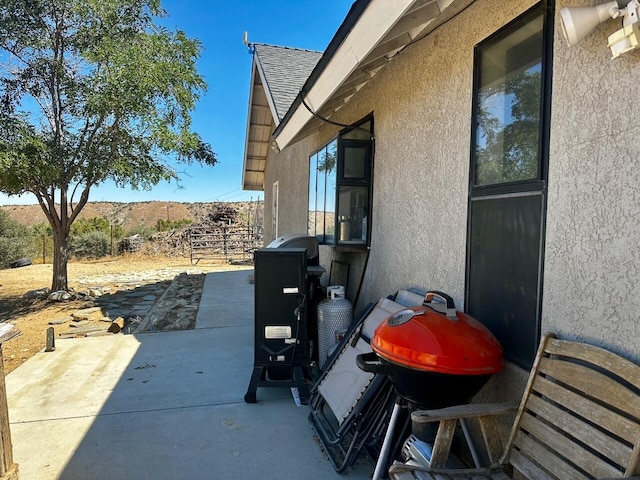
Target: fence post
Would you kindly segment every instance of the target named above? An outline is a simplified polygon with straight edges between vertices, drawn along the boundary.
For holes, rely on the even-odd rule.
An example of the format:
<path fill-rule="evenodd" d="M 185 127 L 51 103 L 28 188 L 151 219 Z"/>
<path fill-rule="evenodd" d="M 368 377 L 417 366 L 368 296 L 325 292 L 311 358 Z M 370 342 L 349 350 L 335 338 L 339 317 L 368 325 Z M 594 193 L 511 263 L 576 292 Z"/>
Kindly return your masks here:
<path fill-rule="evenodd" d="M 226 227 L 222 227 L 223 229 L 223 235 L 224 249 L 224 253 L 225 259 L 228 259 L 227 244 L 227 229 Z"/>

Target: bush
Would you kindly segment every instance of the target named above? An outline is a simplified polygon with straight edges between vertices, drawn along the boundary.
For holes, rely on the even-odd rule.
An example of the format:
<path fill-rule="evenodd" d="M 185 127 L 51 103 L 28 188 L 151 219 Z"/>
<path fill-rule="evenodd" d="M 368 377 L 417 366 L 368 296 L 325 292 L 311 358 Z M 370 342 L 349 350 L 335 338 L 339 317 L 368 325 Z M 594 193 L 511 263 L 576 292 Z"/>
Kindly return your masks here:
<path fill-rule="evenodd" d="M 101 232 L 109 236 L 113 233 L 115 239 L 121 238 L 124 234 L 124 230 L 121 224 L 115 223 L 111 224 L 106 218 L 93 217 L 95 218 L 81 218 L 76 220 L 72 225 L 70 231 L 70 235 L 77 236 L 96 231 Z"/>
<path fill-rule="evenodd" d="M 110 237 L 106 233 L 98 231 L 92 231 L 78 235 L 70 236 L 68 247 L 70 254 L 78 258 L 100 258 L 105 256 L 110 253 Z"/>
<path fill-rule="evenodd" d="M 175 221 L 159 219 L 156 224 L 156 230 L 159 232 L 169 231 L 187 226 L 193 223 L 192 219 L 185 218 L 180 220 Z"/>
<path fill-rule="evenodd" d="M 151 238 L 157 231 L 152 227 L 141 224 L 133 228 L 128 232 L 127 231 L 126 237 L 131 237 L 135 235 L 140 235 L 143 239 L 147 240 Z"/>
<path fill-rule="evenodd" d="M 34 245 L 34 241 L 31 229 L 11 219 L 6 211 L 0 209 L 0 268 L 7 268 L 15 260 L 25 257 L 33 257 L 35 252 Z"/>

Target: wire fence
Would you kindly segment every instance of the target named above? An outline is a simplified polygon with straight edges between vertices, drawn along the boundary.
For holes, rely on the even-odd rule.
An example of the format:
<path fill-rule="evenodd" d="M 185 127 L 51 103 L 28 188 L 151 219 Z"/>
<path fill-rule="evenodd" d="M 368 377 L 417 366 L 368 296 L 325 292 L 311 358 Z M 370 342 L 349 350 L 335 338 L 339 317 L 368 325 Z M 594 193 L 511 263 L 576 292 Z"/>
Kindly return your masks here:
<path fill-rule="evenodd" d="M 253 251 L 263 246 L 263 226 L 197 226 L 189 228 L 191 263 L 195 265 L 201 260 L 223 260 L 229 262 L 249 262 L 253 260 Z"/>

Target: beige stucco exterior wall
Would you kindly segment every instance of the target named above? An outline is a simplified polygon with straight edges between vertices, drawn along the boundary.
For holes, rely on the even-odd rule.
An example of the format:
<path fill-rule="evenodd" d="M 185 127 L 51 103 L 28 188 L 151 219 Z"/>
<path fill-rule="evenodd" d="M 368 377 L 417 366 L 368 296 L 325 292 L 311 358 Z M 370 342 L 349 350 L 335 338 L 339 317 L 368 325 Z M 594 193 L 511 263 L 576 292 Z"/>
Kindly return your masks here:
<path fill-rule="evenodd" d="M 463 308 L 467 223 L 467 208 L 471 119 L 471 97 L 473 82 L 473 50 L 475 45 L 534 4 L 534 1 L 505 3 L 495 0 L 480 0 L 454 19 L 392 60 L 353 100 L 341 115 L 343 122 L 353 121 L 374 110 L 376 143 L 371 254 L 363 288 L 363 298 L 369 300 L 388 294 L 399 288 L 415 286 L 446 291 L 453 296 L 459 308 Z"/>
<path fill-rule="evenodd" d="M 607 346 L 638 362 L 640 357 L 640 125 L 637 121 L 634 95 L 640 78 L 640 52 L 636 50 L 612 61 L 607 46 L 607 36 L 620 28 L 620 21 L 607 21 L 593 34 L 578 45 L 569 49 L 559 37 L 554 50 L 555 62 L 553 85 L 545 278 L 543 310 L 543 328 L 560 334 Z M 567 6 L 569 2 L 559 1 L 556 8 Z"/>
<path fill-rule="evenodd" d="M 609 21 L 578 47 L 567 47 L 560 33 L 559 19 L 556 13 L 548 199 L 542 330 L 601 344 L 636 361 L 640 359 L 640 127 L 635 120 L 635 92 L 640 74 L 640 52 L 633 52 L 612 62 L 605 40 L 620 25 Z M 372 301 L 398 289 L 413 286 L 443 290 L 452 294 L 459 308 L 463 309 L 466 251 L 467 215 L 474 46 L 536 3 L 532 0 L 522 1 L 478 0 L 461 14 L 397 56 L 332 119 L 348 124 L 374 111 L 376 141 L 371 251 L 361 295 L 361 303 Z M 292 175 L 290 212 L 292 232 L 306 227 L 306 185 L 308 156 L 337 132 L 328 128 L 278 154 L 278 175 Z M 526 373 L 511 365 L 488 385 L 483 394 L 494 398 L 518 398 Z M 285 186 L 281 183 L 281 209 L 286 208 L 282 199 Z M 325 261 L 332 250 L 325 249 Z M 557 11 L 566 3 L 558 1 Z"/>
<path fill-rule="evenodd" d="M 274 239 L 273 222 L 273 184 L 278 181 L 279 191 L 278 236 L 295 233 L 307 233 L 308 203 L 308 159 L 311 152 L 314 148 L 314 138 L 310 137 L 285 149 L 277 154 L 270 150 L 265 170 L 265 206 L 264 233 L 265 245 Z"/>

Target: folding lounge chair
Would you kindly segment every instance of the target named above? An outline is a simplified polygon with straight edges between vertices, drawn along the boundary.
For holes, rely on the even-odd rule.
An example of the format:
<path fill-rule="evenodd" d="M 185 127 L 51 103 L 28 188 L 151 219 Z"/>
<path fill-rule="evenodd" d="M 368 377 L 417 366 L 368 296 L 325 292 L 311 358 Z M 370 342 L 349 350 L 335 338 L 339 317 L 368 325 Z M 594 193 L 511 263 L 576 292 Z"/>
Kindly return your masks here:
<path fill-rule="evenodd" d="M 310 408 L 309 421 L 322 444 L 335 470 L 340 473 L 347 467 L 353 464 L 364 447 L 368 447 L 367 452 L 372 456 L 373 445 L 384 436 L 390 411 L 394 404 L 396 395 L 387 377 L 365 372 L 356 365 L 356 358 L 359 354 L 372 352 L 369 343 L 377 326 L 386 318 L 400 310 L 409 306 L 421 305 L 425 294 L 410 290 L 401 290 L 392 298 L 381 298 L 375 305 L 370 305 L 360 317 L 351 326 L 342 341 L 326 363 L 325 369 L 310 393 Z"/>

